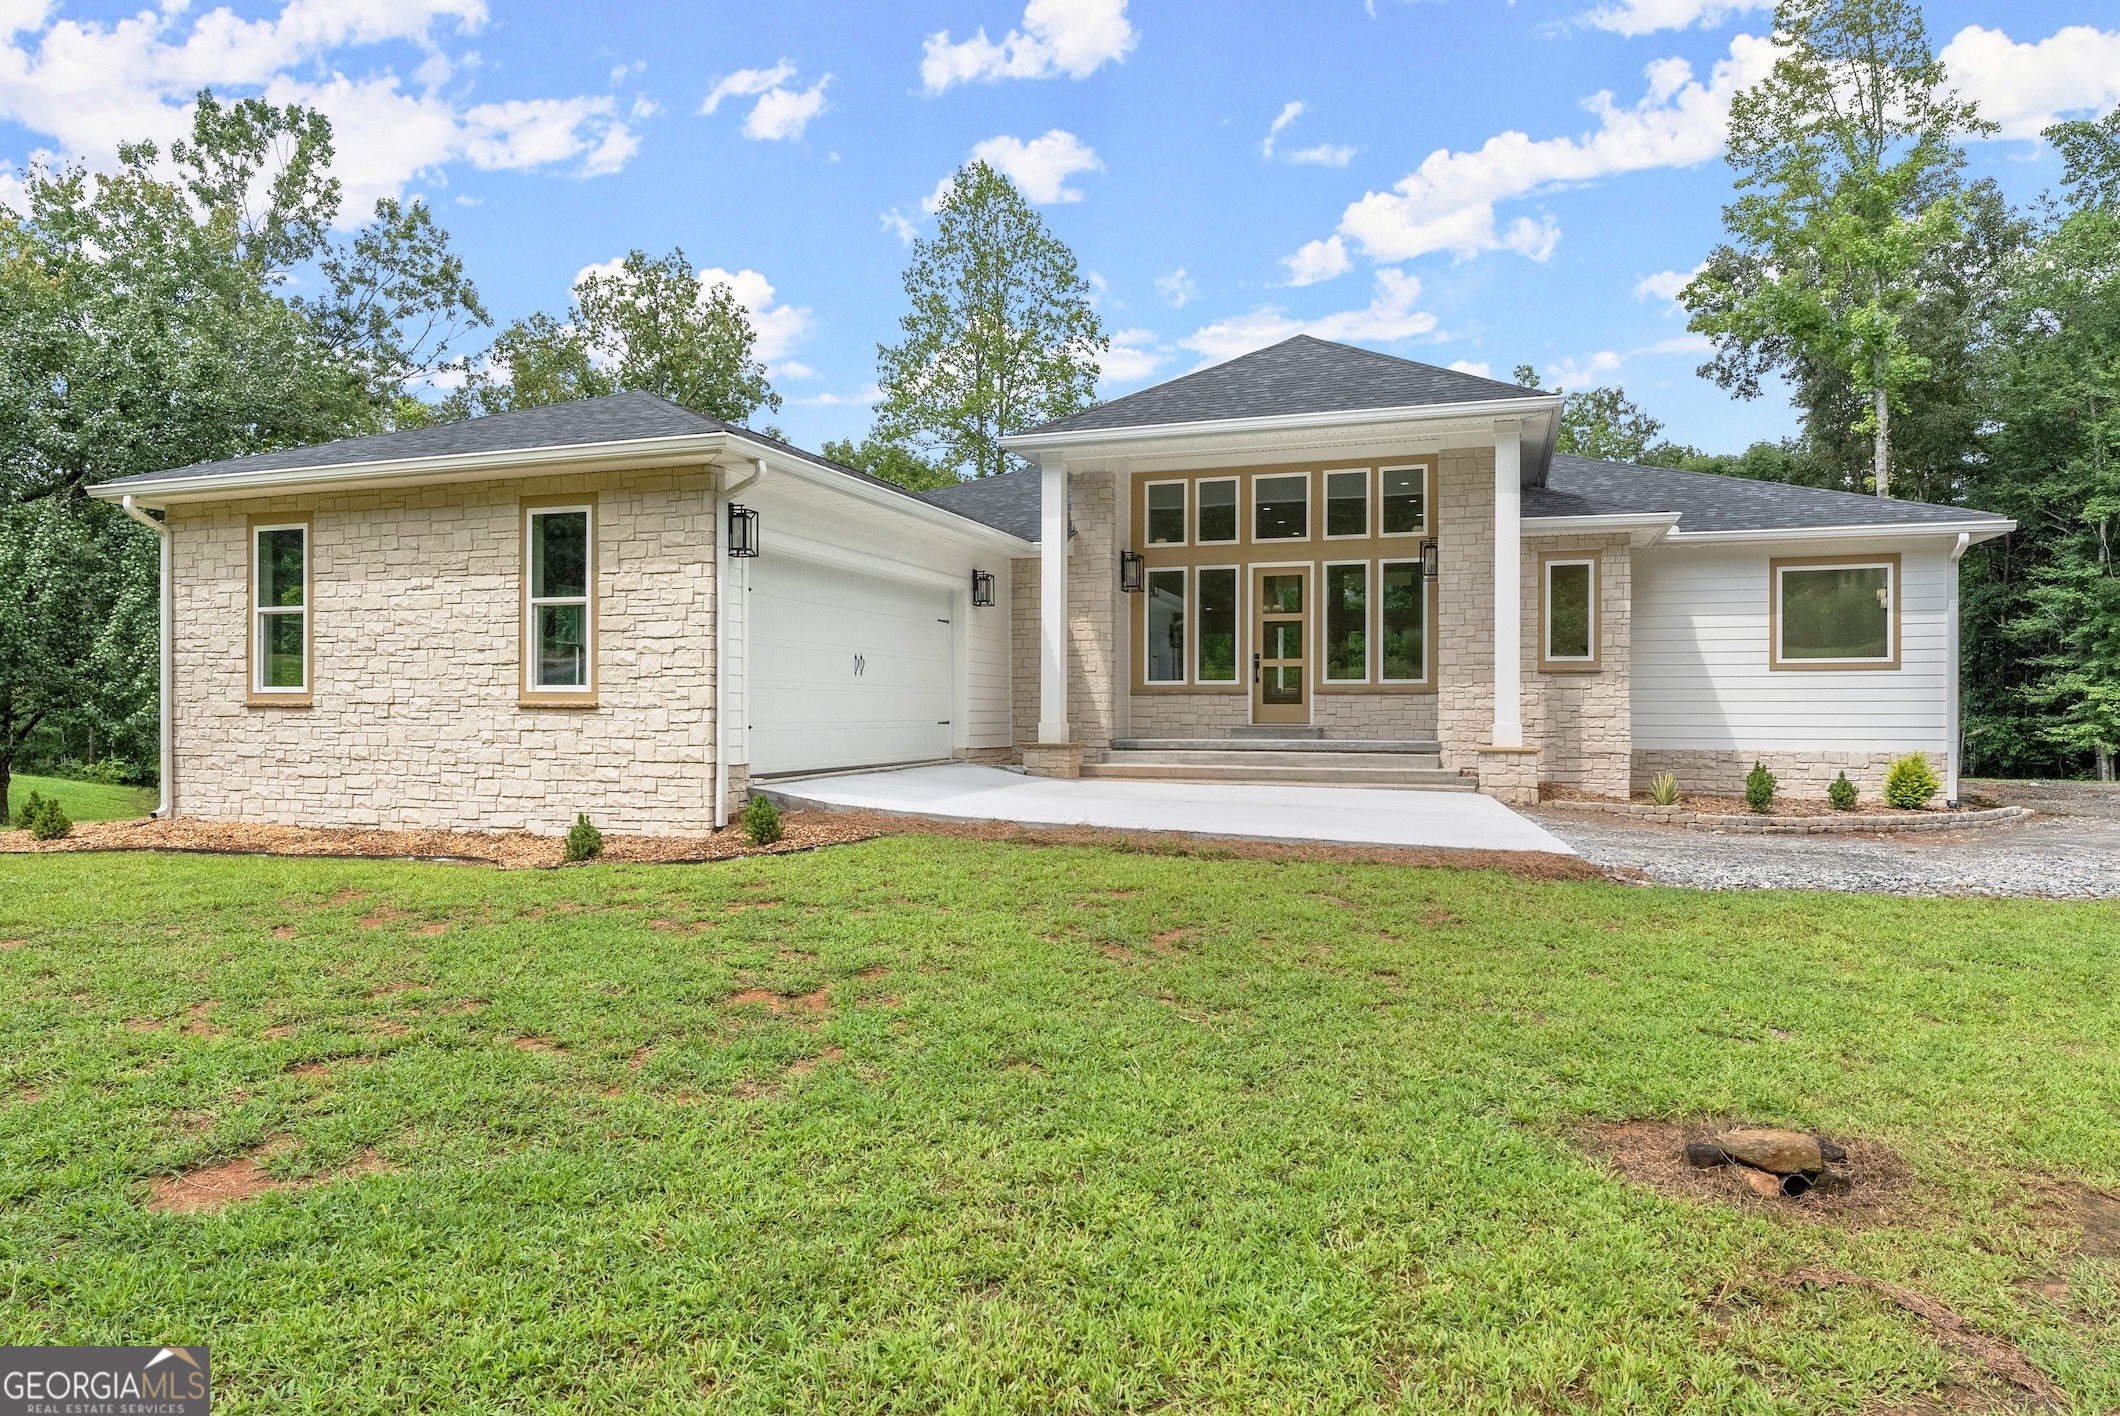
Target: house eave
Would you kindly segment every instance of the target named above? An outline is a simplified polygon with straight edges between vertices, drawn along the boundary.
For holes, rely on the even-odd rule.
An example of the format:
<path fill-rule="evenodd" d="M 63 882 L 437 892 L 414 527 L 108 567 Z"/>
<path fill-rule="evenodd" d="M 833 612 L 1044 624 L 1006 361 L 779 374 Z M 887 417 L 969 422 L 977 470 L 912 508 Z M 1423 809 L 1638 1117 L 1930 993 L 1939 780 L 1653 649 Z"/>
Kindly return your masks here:
<path fill-rule="evenodd" d="M 2018 524 L 2007 517 L 1908 523 L 1884 523 L 1788 528 L 1757 528 L 1723 531 L 1686 531 L 1674 528 L 1665 538 L 1664 543 L 1671 546 L 1754 543 L 1872 540 L 1914 538 L 1955 538 L 1963 533 L 1973 545 L 2011 532 Z"/>
<path fill-rule="evenodd" d="M 1628 534 L 1631 545 L 1639 547 L 1656 543 L 1670 533 L 1680 519 L 1680 513 L 1615 513 L 1567 516 L 1523 517 L 1520 524 L 1523 536 L 1567 534 Z"/>

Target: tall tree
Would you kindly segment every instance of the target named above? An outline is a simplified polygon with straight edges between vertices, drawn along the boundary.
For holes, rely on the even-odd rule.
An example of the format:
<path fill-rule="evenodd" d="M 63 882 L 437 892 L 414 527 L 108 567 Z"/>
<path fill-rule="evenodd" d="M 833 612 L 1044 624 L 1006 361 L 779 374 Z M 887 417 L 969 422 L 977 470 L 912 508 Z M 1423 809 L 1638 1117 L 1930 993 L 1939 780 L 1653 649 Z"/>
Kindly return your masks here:
<path fill-rule="evenodd" d="M 1603 460 L 1642 463 L 1664 425 L 1628 398 L 1622 387 L 1597 388 L 1568 396 L 1562 411 L 1556 442 L 1557 452 Z M 1520 386 L 1531 388 L 1540 387 L 1534 367 L 1520 364 L 1513 372 Z"/>
<path fill-rule="evenodd" d="M 761 406 L 777 410 L 783 402 L 768 383 L 765 367 L 752 356 L 757 337 L 747 312 L 725 283 L 703 284 L 681 247 L 658 259 L 634 249 L 615 272 L 594 272 L 577 283 L 574 303 L 562 318 L 540 313 L 515 322 L 497 336 L 484 361 L 450 409 L 458 416 L 543 405 L 626 390 L 651 392 L 724 422 L 746 425 Z"/>
<path fill-rule="evenodd" d="M 1110 346 L 1070 249 L 1053 235 L 1010 180 L 980 160 L 959 168 L 938 211 L 937 233 L 916 243 L 903 281 L 912 309 L 900 319 L 901 343 L 878 346 L 880 402 L 874 436 L 884 443 L 909 448 L 929 464 L 984 478 L 1008 469 L 1000 438 L 1024 428 L 1078 411 L 1093 402 L 1099 358 Z"/>
<path fill-rule="evenodd" d="M 1682 294 L 1694 330 L 1716 341 L 1717 355 L 1701 372 L 1743 397 L 1757 397 L 1768 374 L 1833 369 L 1843 376 L 1863 407 L 1849 425 L 1871 443 L 1871 485 L 1880 497 L 1891 493 L 1893 406 L 1909 385 L 1930 375 L 1933 364 L 1911 342 L 1908 321 L 1922 291 L 1918 277 L 1965 229 L 1959 135 L 1994 129 L 1949 89 L 1913 0 L 1782 0 L 1776 11 L 1777 62 L 1766 80 L 1732 100 L 1728 153 L 1741 196 L 1723 212 L 1731 243 L 1718 248 Z"/>
<path fill-rule="evenodd" d="M 857 444 L 851 440 L 826 441 L 820 451 L 828 459 L 913 491 L 926 491 L 948 486 L 962 480 L 954 471 L 927 463 L 903 445 L 885 442 L 871 435 Z"/>

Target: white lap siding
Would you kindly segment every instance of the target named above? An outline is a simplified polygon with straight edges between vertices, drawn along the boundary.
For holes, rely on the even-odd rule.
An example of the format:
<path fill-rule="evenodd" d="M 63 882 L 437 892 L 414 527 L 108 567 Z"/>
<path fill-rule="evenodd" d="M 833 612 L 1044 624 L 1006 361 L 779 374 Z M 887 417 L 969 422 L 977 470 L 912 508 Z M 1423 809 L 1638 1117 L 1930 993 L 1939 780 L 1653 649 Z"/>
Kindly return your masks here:
<path fill-rule="evenodd" d="M 1659 546 L 1634 552 L 1632 621 L 1632 726 L 1636 787 L 1660 769 L 1676 770 L 1689 790 L 1729 790 L 1757 757 L 1784 779 L 1784 789 L 1815 796 L 1838 770 L 1873 792 L 1890 757 L 1920 751 L 1942 765 L 1947 748 L 1949 577 L 1957 572 L 1941 537 L 1895 541 Z M 1899 554 L 1901 662 L 1899 669 L 1790 671 L 1770 669 L 1770 560 L 1825 555 L 1855 559 L 1883 553 Z"/>

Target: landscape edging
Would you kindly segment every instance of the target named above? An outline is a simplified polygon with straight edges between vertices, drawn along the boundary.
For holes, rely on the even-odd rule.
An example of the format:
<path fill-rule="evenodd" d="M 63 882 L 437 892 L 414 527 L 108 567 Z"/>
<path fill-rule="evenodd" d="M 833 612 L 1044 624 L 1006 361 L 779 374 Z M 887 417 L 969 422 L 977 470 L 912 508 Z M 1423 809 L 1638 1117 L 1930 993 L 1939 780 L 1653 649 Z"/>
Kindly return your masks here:
<path fill-rule="evenodd" d="M 1681 826 L 1690 830 L 1731 834 L 1830 834 L 1932 832 L 2000 824 L 2034 815 L 2028 807 L 2010 806 L 1946 813 L 1926 812 L 1836 816 L 1774 816 L 1703 814 L 1675 806 L 1666 807 L 1631 803 L 1580 801 L 1549 801 L 1545 807 L 1592 810 L 1654 823 Z"/>

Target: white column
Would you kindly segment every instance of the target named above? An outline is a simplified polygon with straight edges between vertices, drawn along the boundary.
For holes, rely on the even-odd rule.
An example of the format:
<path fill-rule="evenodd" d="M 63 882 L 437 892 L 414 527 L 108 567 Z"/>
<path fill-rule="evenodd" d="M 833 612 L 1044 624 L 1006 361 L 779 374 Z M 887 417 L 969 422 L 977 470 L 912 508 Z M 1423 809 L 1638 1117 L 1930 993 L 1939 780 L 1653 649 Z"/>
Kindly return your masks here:
<path fill-rule="evenodd" d="M 1946 746 L 1947 765 L 1945 791 L 1946 801 L 1955 804 L 1960 797 L 1961 691 L 1960 561 L 1970 543 L 1970 534 L 1960 533 L 1951 553 L 1947 587 Z M 1895 586 L 1895 593 L 1904 593 L 1900 587 Z"/>
<path fill-rule="evenodd" d="M 1495 422 L 1494 644 L 1495 653 L 1492 745 L 1502 747 L 1523 746 L 1521 707 L 1521 430 L 1517 420 Z"/>
<path fill-rule="evenodd" d="M 1067 611 L 1068 597 L 1066 563 L 1068 548 L 1067 475 L 1064 463 L 1057 458 L 1041 463 L 1040 616 L 1040 685 L 1038 739 L 1040 743 L 1064 744 L 1070 741 L 1067 696 Z"/>

